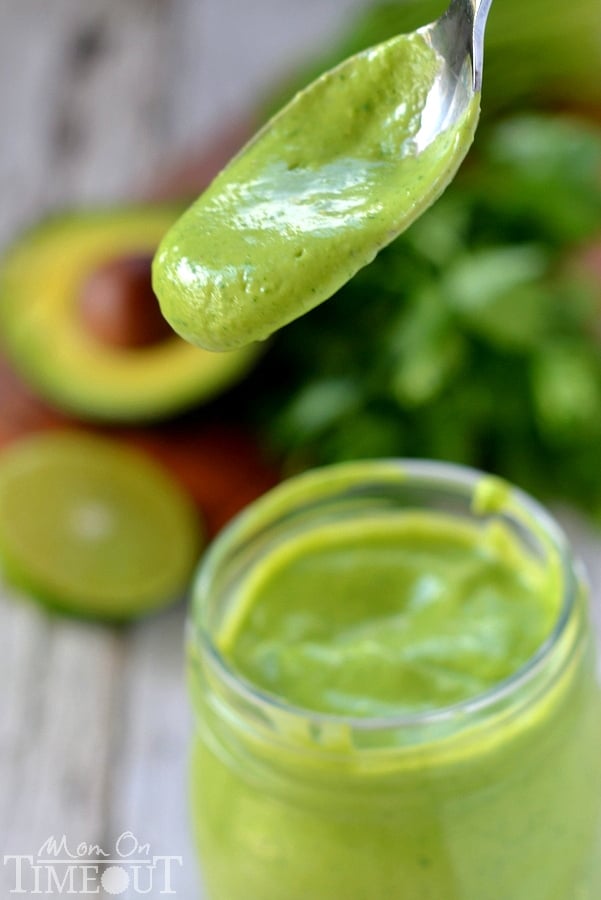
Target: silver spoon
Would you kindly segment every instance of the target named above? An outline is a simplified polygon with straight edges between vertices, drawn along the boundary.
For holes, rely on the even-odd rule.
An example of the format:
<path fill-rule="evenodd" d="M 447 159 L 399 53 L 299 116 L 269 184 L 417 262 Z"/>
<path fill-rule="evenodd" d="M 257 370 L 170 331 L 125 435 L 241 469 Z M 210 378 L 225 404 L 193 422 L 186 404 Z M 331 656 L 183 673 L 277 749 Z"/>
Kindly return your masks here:
<path fill-rule="evenodd" d="M 422 126 L 417 137 L 418 148 L 422 149 L 430 144 L 437 135 L 451 127 L 460 119 L 476 93 L 481 92 L 485 27 L 492 0 L 452 0 L 448 9 L 439 19 L 416 30 L 445 62 L 437 80 L 430 90 L 422 117 Z"/>
<path fill-rule="evenodd" d="M 182 337 L 209 350 L 232 350 L 262 339 L 330 297 L 433 203 L 453 178 L 471 143 L 478 119 L 485 22 L 492 0 L 452 0 L 447 12 L 435 22 L 357 54 L 319 78 L 289 102 L 230 163 L 164 238 L 154 262 L 154 286 L 165 318 Z"/>

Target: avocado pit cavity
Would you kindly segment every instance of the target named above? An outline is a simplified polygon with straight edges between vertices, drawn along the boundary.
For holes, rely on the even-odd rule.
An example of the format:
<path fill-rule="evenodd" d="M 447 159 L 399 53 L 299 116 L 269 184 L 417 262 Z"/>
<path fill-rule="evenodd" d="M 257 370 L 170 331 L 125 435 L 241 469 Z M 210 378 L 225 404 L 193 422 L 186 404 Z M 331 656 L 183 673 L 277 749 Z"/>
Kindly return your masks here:
<path fill-rule="evenodd" d="M 117 347 L 132 349 L 145 347 L 159 343 L 173 336 L 172 330 L 162 315 L 152 287 L 151 278 L 152 255 L 140 254 L 114 258 L 100 265 L 89 274 L 82 284 L 79 302 L 79 313 L 85 327 L 99 342 Z"/>

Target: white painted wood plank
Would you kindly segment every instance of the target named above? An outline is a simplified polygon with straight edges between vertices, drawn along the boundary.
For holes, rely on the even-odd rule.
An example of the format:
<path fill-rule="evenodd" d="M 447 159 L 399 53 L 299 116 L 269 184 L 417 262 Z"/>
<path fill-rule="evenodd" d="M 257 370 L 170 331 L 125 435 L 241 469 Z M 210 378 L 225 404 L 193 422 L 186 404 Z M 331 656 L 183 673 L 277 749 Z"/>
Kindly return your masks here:
<path fill-rule="evenodd" d="M 104 836 L 106 816 L 105 806 L 108 775 L 108 756 L 113 737 L 112 730 L 123 652 L 123 639 L 116 630 L 47 616 L 30 602 L 3 587 L 0 591 L 0 608 L 2 711 L 0 715 L 0 757 L 3 777 L 0 782 L 0 845 L 3 854 L 34 854 L 49 837 L 66 835 L 73 846 L 81 841 L 100 842 Z M 1 866 L 0 871 L 0 896 L 7 896 L 15 886 L 11 867 Z"/>
<path fill-rule="evenodd" d="M 12 237 L 18 227 L 46 210 L 68 204 L 120 198 L 155 166 L 167 139 L 159 119 L 166 85 L 160 62 L 167 57 L 167 23 L 172 4 L 165 0 L 39 0 L 0 0 L 0 114 L 4 136 L 0 146 L 0 243 Z M 36 606 L 11 599 L 10 593 L 0 587 L 0 848 L 3 853 L 35 853 L 47 837 L 67 835 L 70 841 L 105 844 L 112 835 L 108 826 L 115 762 L 113 748 L 124 740 L 115 723 L 128 727 L 123 711 L 129 674 L 122 666 L 129 640 L 125 634 L 108 628 L 48 617 Z M 0 867 L 0 896 L 5 897 L 12 886 L 10 868 Z M 183 705 L 183 690 L 176 690 Z M 185 739 L 179 740 L 183 755 Z"/>
<path fill-rule="evenodd" d="M 121 738 L 113 748 L 113 778 L 109 798 L 109 842 L 113 843 L 124 832 L 131 830 L 142 843 L 150 843 L 151 854 L 182 857 L 182 866 L 173 862 L 173 885 L 178 897 L 201 900 L 198 867 L 190 836 L 186 764 L 191 730 L 191 718 L 184 682 L 184 606 L 180 606 L 140 624 L 133 633 L 126 662 L 120 732 Z M 136 900 L 134 890 L 122 894 L 124 900 Z"/>
<path fill-rule="evenodd" d="M 165 143 L 162 115 L 167 87 L 165 70 L 167 31 L 172 4 L 167 0 L 96 0 L 84 3 L 79 0 L 61 0 L 65 5 L 65 18 L 70 24 L 68 33 L 62 38 L 67 50 L 57 62 L 62 85 L 56 103 L 54 123 L 54 198 L 61 201 L 115 201 L 131 193 L 132 185 L 149 175 L 155 168 Z"/>
<path fill-rule="evenodd" d="M 0 38 L 0 120 L 3 124 L 3 139 L 0 143 L 0 245 L 18 228 L 47 209 L 88 201 L 116 201 L 156 167 L 164 142 L 164 125 L 161 119 L 167 83 L 163 64 L 168 55 L 165 43 L 172 4 L 167 0 L 85 0 L 4 0 Z"/>
<path fill-rule="evenodd" d="M 311 54 L 317 54 L 329 43 L 353 10 L 365 5 L 366 0 L 252 0 L 233 0 L 181 0 L 174 9 L 173 23 L 175 55 L 171 59 L 171 84 L 169 129 L 175 146 L 184 146 L 192 141 L 198 143 L 234 118 L 244 114 L 283 76 L 291 72 Z"/>

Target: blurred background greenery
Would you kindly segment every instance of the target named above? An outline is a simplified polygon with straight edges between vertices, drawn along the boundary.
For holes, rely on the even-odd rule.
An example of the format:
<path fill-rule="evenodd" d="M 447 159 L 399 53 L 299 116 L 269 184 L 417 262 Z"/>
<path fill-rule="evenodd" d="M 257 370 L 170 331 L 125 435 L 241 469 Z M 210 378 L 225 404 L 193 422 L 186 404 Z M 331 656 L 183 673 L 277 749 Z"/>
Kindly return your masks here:
<path fill-rule="evenodd" d="M 601 328 L 601 18 L 596 2 L 578 0 L 568 8 L 556 0 L 507 1 L 493 4 L 487 35 L 482 120 L 471 154 L 455 182 L 433 208 L 325 305 L 280 333 L 263 365 L 264 378 L 253 418 L 292 467 L 364 456 L 423 456 L 457 461 L 495 471 L 545 498 L 565 498 L 597 516 L 601 513 Z M 270 110 L 310 77 L 349 54 L 433 18 L 441 11 L 440 2 L 373 3 L 358 17 L 336 47 L 279 92 Z"/>

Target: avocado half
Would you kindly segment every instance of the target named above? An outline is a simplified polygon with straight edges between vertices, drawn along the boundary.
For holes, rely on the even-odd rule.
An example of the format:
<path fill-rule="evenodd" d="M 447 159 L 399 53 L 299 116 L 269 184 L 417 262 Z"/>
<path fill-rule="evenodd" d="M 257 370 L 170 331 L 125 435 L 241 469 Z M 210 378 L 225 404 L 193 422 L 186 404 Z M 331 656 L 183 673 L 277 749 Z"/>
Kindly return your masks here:
<path fill-rule="evenodd" d="M 258 354 L 258 345 L 227 353 L 213 353 L 192 346 L 174 334 L 142 347 L 123 347 L 104 342 L 88 329 L 79 311 L 80 292 L 91 273 L 115 258 L 152 256 L 161 239 L 182 211 L 174 205 L 154 205 L 67 213 L 48 219 L 26 233 L 6 251 L 0 263 L 0 341 L 16 370 L 44 398 L 59 407 L 88 419 L 113 422 L 134 422 L 161 419 L 214 397 L 244 375 Z"/>

